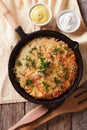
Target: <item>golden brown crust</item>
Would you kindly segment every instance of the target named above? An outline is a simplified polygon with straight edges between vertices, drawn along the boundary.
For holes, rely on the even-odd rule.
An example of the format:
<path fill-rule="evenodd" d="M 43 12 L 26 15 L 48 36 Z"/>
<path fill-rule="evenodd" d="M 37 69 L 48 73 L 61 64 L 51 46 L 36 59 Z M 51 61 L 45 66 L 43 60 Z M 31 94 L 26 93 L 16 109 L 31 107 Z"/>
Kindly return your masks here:
<path fill-rule="evenodd" d="M 63 93 L 67 91 L 71 86 L 73 84 L 77 74 L 78 66 L 76 62 L 76 57 L 73 51 L 68 46 L 65 42 L 61 41 L 57 41 L 59 40 L 54 38 L 48 37 L 40 37 L 42 38 L 37 38 L 31 41 L 24 46 L 20 52 L 17 59 L 16 60 L 14 69 L 15 71 L 16 76 L 21 87 L 25 89 L 24 90 L 32 96 L 36 98 L 43 99 L 50 99 L 58 97 Z"/>

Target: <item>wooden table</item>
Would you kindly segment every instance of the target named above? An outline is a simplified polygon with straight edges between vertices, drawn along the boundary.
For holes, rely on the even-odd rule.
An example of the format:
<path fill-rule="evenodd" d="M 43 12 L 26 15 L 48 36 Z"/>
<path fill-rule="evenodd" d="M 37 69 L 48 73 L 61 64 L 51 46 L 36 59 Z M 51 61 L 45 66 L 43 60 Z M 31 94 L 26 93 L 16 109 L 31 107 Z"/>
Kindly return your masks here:
<path fill-rule="evenodd" d="M 35 130 L 87 130 L 87 109 L 80 112 L 67 114 L 66 114 L 59 116 L 46 123 Z M 25 102 L 27 103 L 22 103 L 8 104 L 0 105 L 0 130 L 6 130 L 22 118 L 24 115 L 35 107 L 36 107 L 36 105 L 30 102 Z M 79 5 L 81 10 L 82 15 L 87 26 L 87 0 L 78 0 Z"/>

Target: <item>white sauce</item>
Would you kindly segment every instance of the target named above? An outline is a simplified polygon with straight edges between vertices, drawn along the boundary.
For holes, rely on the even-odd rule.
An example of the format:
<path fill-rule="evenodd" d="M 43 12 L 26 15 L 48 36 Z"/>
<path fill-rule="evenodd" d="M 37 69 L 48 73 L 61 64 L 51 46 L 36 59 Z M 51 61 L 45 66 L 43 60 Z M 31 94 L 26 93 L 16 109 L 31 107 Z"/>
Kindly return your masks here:
<path fill-rule="evenodd" d="M 69 32 L 71 32 L 76 31 L 80 24 L 80 20 L 79 17 L 75 12 L 71 11 L 65 11 L 67 12 L 63 12 L 59 17 L 57 23 L 59 27 L 62 31 Z"/>

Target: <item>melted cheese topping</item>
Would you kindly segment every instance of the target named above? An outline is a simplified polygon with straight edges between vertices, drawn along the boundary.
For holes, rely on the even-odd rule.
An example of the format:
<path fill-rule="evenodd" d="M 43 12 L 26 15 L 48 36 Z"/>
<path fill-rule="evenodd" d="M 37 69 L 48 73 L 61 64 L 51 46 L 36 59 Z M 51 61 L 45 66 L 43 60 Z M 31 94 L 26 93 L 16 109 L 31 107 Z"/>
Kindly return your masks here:
<path fill-rule="evenodd" d="M 17 80 L 20 84 L 20 85 L 27 93 L 36 98 L 43 99 L 50 99 L 58 97 L 69 89 L 73 83 L 76 77 L 78 67 L 76 62 L 76 58 L 74 52 L 68 46 L 65 42 L 59 40 L 51 37 L 40 37 L 42 38 L 37 38 L 27 43 L 22 49 L 16 60 L 14 68 L 14 72 L 16 75 Z"/>

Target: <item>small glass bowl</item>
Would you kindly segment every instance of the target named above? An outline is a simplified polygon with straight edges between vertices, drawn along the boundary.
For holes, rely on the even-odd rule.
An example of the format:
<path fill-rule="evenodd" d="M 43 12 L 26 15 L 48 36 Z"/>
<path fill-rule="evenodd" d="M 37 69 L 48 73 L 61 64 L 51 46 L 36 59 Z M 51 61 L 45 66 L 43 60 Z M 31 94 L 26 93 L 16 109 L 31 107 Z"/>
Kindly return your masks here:
<path fill-rule="evenodd" d="M 66 10 L 62 11 L 59 15 L 56 20 L 57 25 L 60 30 L 66 33 L 73 33 L 74 32 L 79 28 L 80 24 L 80 18 L 77 12 L 70 10 Z"/>
<path fill-rule="evenodd" d="M 46 5 L 41 3 L 35 3 L 37 4 L 33 5 L 29 11 L 29 18 L 31 22 L 35 25 L 40 26 L 44 26 L 48 24 L 52 18 L 52 12 L 50 8 Z M 30 14 L 32 10 L 33 9 L 35 9 L 33 8 L 40 5 L 43 6 L 48 9 L 49 15 L 49 17 L 47 21 L 43 23 L 37 23 L 32 20 L 30 16 Z"/>

